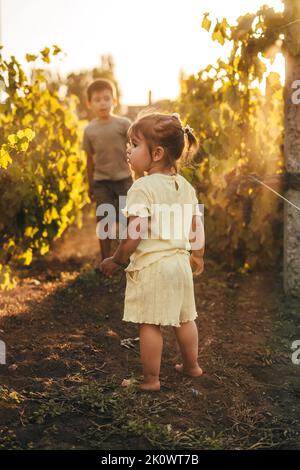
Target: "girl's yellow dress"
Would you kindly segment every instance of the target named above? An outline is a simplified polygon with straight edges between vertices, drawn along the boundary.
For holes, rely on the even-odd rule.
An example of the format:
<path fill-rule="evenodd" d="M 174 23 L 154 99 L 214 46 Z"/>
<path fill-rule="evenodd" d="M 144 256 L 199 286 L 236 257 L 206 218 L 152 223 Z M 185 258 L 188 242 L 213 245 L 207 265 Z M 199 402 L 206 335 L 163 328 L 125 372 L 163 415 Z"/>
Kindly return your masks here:
<path fill-rule="evenodd" d="M 123 320 L 138 323 L 145 323 L 159 325 L 170 325 L 179 327 L 181 323 L 193 320 L 197 317 L 194 294 L 193 277 L 189 260 L 190 250 L 189 235 L 193 214 L 201 215 L 195 191 L 191 184 L 181 175 L 168 175 L 156 173 L 138 179 L 128 191 L 125 208 L 122 212 L 126 217 L 137 216 L 148 218 L 148 229 L 144 238 L 139 244 L 137 249 L 130 258 L 130 263 L 126 269 L 126 286 L 124 315 Z"/>

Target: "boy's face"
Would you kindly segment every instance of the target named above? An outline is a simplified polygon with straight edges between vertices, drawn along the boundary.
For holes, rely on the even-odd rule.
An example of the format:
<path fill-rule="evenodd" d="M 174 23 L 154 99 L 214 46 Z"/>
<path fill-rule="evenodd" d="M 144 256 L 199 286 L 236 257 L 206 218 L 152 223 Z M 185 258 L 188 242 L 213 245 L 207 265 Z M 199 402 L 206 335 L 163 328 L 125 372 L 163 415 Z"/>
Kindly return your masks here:
<path fill-rule="evenodd" d="M 94 117 L 99 118 L 104 118 L 110 115 L 115 104 L 115 101 L 112 95 L 110 90 L 105 89 L 101 91 L 93 92 L 90 101 L 88 102 L 88 106 L 92 113 Z"/>

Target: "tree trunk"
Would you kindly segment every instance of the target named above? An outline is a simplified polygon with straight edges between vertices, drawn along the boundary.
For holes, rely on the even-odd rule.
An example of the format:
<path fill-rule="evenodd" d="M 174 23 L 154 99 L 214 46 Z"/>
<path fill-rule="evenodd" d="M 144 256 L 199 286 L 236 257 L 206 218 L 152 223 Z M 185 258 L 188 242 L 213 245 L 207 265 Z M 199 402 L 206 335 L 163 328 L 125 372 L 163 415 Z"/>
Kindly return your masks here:
<path fill-rule="evenodd" d="M 285 165 L 286 171 L 290 177 L 288 181 L 298 181 L 298 183 L 290 185 L 287 189 L 285 197 L 298 207 L 300 207 L 300 189 L 299 182 L 297 178 L 300 174 L 300 94 L 295 87 L 297 86 L 296 82 L 298 79 L 298 90 L 300 85 L 300 4 L 299 0 L 285 0 L 286 25 L 288 24 L 285 33 L 286 55 L 286 73 L 285 96 L 285 139 L 284 143 L 285 159 Z M 284 289 L 286 293 L 300 297 L 300 211 L 286 202 L 284 212 Z"/>

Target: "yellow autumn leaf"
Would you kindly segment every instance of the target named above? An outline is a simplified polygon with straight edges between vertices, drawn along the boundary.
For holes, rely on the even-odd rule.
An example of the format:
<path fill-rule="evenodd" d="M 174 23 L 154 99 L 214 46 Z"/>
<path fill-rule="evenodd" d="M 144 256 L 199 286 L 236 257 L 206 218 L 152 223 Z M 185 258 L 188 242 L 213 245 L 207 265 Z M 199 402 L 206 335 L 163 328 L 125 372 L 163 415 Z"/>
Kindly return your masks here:
<path fill-rule="evenodd" d="M 51 224 L 52 221 L 58 219 L 59 217 L 59 215 L 56 208 L 55 207 L 51 207 L 51 208 L 46 210 L 44 214 L 44 222 L 47 224 Z"/>
<path fill-rule="evenodd" d="M 49 196 L 49 202 L 52 203 L 52 204 L 57 202 L 58 198 L 58 197 L 55 193 L 51 193 Z"/>
<path fill-rule="evenodd" d="M 26 54 L 26 56 L 25 57 L 27 62 L 32 62 L 36 60 L 37 58 L 37 56 L 32 54 Z"/>
<path fill-rule="evenodd" d="M 12 400 L 17 402 L 18 404 L 20 401 L 20 399 L 18 394 L 16 393 L 18 392 L 13 391 L 9 393 L 9 396 Z"/>
<path fill-rule="evenodd" d="M 28 226 L 30 227 L 26 227 L 25 232 L 24 231 L 25 236 L 32 238 L 33 238 L 36 233 L 37 233 L 39 229 L 36 227 Z"/>
<path fill-rule="evenodd" d="M 16 246 L 14 245 L 16 245 L 14 240 L 10 239 L 5 247 L 7 251 L 9 248 Z"/>
<path fill-rule="evenodd" d="M 30 128 L 26 128 L 24 131 L 24 135 L 26 136 L 29 141 L 32 141 L 33 140 L 35 136 L 35 132 L 31 129 Z"/>
<path fill-rule="evenodd" d="M 16 144 L 18 140 L 16 135 L 14 134 L 10 134 L 8 137 L 8 141 L 11 145 L 15 145 Z"/>
<path fill-rule="evenodd" d="M 217 41 L 222 45 L 226 44 L 225 43 L 225 40 L 223 34 L 222 35 L 221 31 L 217 30 L 218 31 L 214 31 L 214 33 L 212 35 L 212 39 Z"/>
<path fill-rule="evenodd" d="M 208 19 L 209 13 L 205 13 L 203 18 L 201 27 L 205 29 L 205 30 L 209 32 L 211 25 L 212 22 Z"/>
<path fill-rule="evenodd" d="M 24 136 L 24 130 L 19 130 L 16 135 L 17 135 L 18 139 L 22 139 Z"/>
<path fill-rule="evenodd" d="M 61 192 L 66 188 L 66 184 L 64 180 L 59 180 L 59 191 Z"/>
<path fill-rule="evenodd" d="M 32 249 L 30 248 L 28 249 L 21 255 L 21 259 L 25 260 L 24 261 L 24 265 L 30 265 L 32 261 Z"/>
<path fill-rule="evenodd" d="M 39 116 L 38 119 L 38 121 L 37 122 L 39 127 L 43 127 L 47 125 L 47 121 L 46 120 L 43 116 Z"/>
<path fill-rule="evenodd" d="M 21 151 L 25 152 L 29 149 L 28 148 L 29 145 L 27 141 L 26 142 L 22 142 L 20 146 Z"/>
<path fill-rule="evenodd" d="M 49 253 L 49 246 L 45 245 L 44 245 L 40 248 L 40 252 L 42 256 L 43 255 L 47 253 L 48 251 Z"/>
<path fill-rule="evenodd" d="M 52 207 L 52 218 L 54 219 L 58 219 L 59 217 L 59 215 L 57 209 L 54 207 Z"/>
<path fill-rule="evenodd" d="M 2 167 L 5 169 L 7 168 L 10 163 L 12 163 L 12 160 L 8 152 L 2 147 L 0 150 L 0 167 Z"/>

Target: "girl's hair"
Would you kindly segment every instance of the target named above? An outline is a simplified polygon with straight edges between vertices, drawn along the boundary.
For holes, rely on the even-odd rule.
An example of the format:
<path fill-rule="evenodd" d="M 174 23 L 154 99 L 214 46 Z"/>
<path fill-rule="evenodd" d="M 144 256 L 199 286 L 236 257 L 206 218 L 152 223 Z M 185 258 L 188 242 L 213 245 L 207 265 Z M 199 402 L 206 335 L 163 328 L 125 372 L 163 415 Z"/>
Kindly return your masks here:
<path fill-rule="evenodd" d="M 163 114 L 156 112 L 149 113 L 140 115 L 134 123 L 130 127 L 128 131 L 128 136 L 131 140 L 135 137 L 143 137 L 145 140 L 151 155 L 153 150 L 157 146 L 164 147 L 166 164 L 172 166 L 177 172 L 176 160 L 182 157 L 186 160 L 189 153 L 197 150 L 198 146 L 197 141 L 191 129 L 189 126 L 183 127 L 178 114 L 174 113 L 173 115 L 167 114 Z"/>

